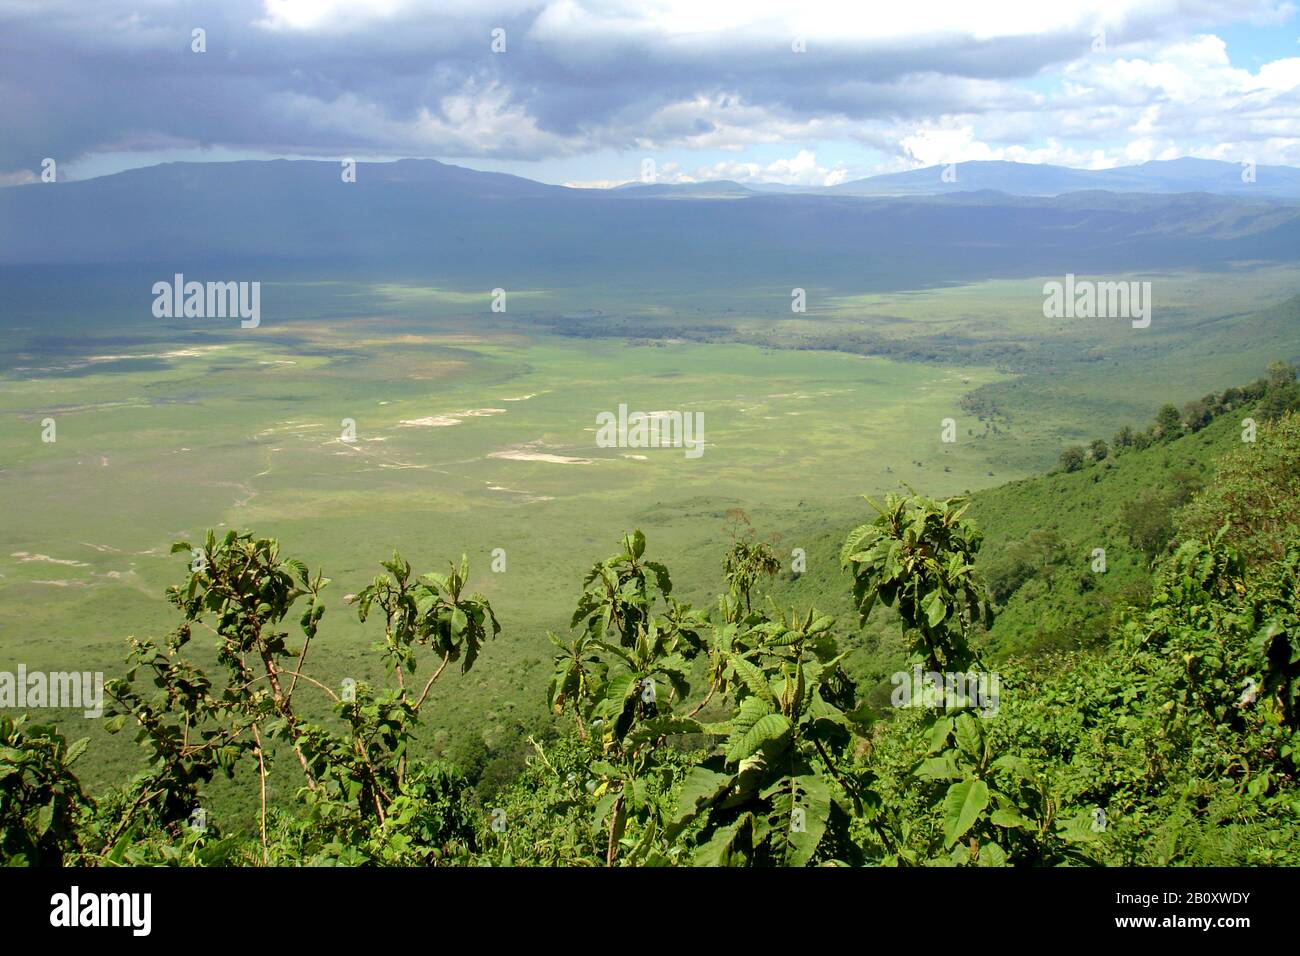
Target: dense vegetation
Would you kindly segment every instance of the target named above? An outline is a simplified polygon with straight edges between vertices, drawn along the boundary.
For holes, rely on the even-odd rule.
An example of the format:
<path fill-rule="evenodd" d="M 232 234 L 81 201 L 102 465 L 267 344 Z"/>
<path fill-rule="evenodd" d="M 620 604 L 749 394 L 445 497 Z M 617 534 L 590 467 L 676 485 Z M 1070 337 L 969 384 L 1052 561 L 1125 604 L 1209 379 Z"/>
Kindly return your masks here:
<path fill-rule="evenodd" d="M 330 685 L 310 673 L 308 654 L 319 637 L 328 579 L 281 553 L 278 542 L 236 531 L 174 546 L 190 560 L 187 578 L 168 592 L 180 622 L 163 640 L 132 639 L 126 676 L 108 683 L 108 730 L 133 733 L 147 759 L 132 781 L 92 797 L 75 775 L 86 741 L 71 743 L 56 728 L 0 717 L 0 854 L 12 864 L 274 864 L 809 865 L 1300 864 L 1300 798 L 1294 781 L 1300 756 L 1300 419 L 1291 409 L 1295 378 L 1278 367 L 1257 391 L 1207 397 L 1205 417 L 1162 413 L 1146 447 L 1115 441 L 1124 453 L 1084 456 L 1092 463 L 992 492 L 1018 500 L 1031 525 L 1001 538 L 990 563 L 967 500 L 892 494 L 840 541 L 840 608 L 896 635 L 900 673 L 996 677 L 993 699 L 948 676 L 885 704 L 852 676 L 853 629 L 808 605 L 784 606 L 776 555 L 739 521 L 723 563 L 725 592 L 707 609 L 677 599 L 671 572 L 636 530 L 582 580 L 568 635 L 550 635 L 555 649 L 547 701 L 563 729 L 527 743 L 533 756 L 516 778 L 489 792 L 452 765 L 425 757 L 417 746 L 422 709 L 452 672 L 491 665 L 491 643 L 501 629 L 488 600 L 470 590 L 467 563 L 420 576 L 397 554 L 350 601 L 360 618 L 381 618 L 386 685 Z M 1033 512 L 1109 490 L 1099 546 L 1113 517 L 1136 558 L 1098 569 L 1073 528 L 1032 528 Z M 995 617 L 1046 609 L 1092 630 L 1073 646 L 999 641 Z M 203 817 L 205 788 L 221 774 L 258 789 L 261 811 L 246 831 Z M 1124 511 L 1144 485 L 1169 509 L 1155 533 L 1136 522 L 1153 508 Z M 1226 455 L 1224 437 L 1242 430 L 1237 411 L 1259 419 L 1258 430 Z M 194 637 L 216 642 L 218 670 L 200 665 Z M 293 799 L 268 798 L 268 780 L 294 777 Z M 1212 475 L 1181 473 L 1214 450 Z M 1112 573 L 1123 581 L 1098 602 L 1095 585 Z M 1098 524 L 1101 507 L 1080 507 L 1079 521 Z"/>

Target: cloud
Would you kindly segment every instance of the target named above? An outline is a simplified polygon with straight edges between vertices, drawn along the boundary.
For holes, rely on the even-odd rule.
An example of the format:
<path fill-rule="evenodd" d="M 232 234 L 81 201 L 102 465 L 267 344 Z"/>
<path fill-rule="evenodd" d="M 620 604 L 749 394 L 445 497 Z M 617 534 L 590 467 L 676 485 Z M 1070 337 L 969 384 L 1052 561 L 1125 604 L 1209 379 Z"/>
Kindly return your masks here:
<path fill-rule="evenodd" d="M 0 187 L 16 185 L 22 185 L 39 182 L 39 178 L 35 173 L 29 170 L 18 170 L 10 173 L 0 173 Z"/>
<path fill-rule="evenodd" d="M 1032 104 L 1015 103 L 1000 111 L 961 111 L 917 123 L 899 124 L 895 136 L 909 160 L 921 165 L 994 159 L 1100 168 L 1187 155 L 1238 162 L 1249 158 L 1261 163 L 1300 164 L 1300 58 L 1275 59 L 1253 71 L 1232 65 L 1223 39 L 1203 34 L 1169 42 L 1144 42 L 1128 52 L 1086 57 L 1067 65 L 1060 73 L 1059 89 L 1039 95 Z M 1043 145 L 1024 146 L 1035 139 Z"/>
<path fill-rule="evenodd" d="M 1246 0 L 1229 11 L 1208 0 L 1090 0 L 1068 5 L 1019 0 L 991 6 L 944 0 L 857 7 L 829 0 L 655 0 L 445 0 L 435 6 L 412 0 L 235 0 L 201 9 L 181 0 L 110 0 L 90 5 L 72 0 L 0 0 L 0 174 L 12 179 L 50 155 L 65 165 L 92 154 L 178 148 L 211 148 L 309 156 L 406 155 L 461 159 L 540 160 L 606 151 L 654 154 L 703 151 L 739 154 L 734 162 L 711 159 L 691 175 L 823 185 L 847 173 L 842 164 L 817 166 L 818 144 L 835 143 L 874 153 L 883 168 L 988 157 L 1109 164 L 1147 153 L 1253 150 L 1260 161 L 1300 161 L 1294 126 L 1300 59 L 1279 59 L 1251 71 L 1230 64 L 1222 42 L 1204 28 L 1219 22 L 1283 23 L 1294 11 L 1279 0 Z M 774 144 L 790 147 L 786 161 L 754 163 L 745 152 Z M 206 30 L 207 53 L 189 49 L 194 27 Z M 505 29 L 506 52 L 492 52 L 492 30 Z M 1105 29 L 1106 52 L 1093 53 L 1093 36 Z"/>
<path fill-rule="evenodd" d="M 787 159 L 778 159 L 766 164 L 737 161 L 722 161 L 697 168 L 693 174 L 685 174 L 674 164 L 665 167 L 657 178 L 660 182 L 701 182 L 719 180 L 730 180 L 742 183 L 778 183 L 787 185 L 828 186 L 848 180 L 849 173 L 842 163 L 831 167 L 823 167 L 817 163 L 815 152 L 804 149 Z"/>

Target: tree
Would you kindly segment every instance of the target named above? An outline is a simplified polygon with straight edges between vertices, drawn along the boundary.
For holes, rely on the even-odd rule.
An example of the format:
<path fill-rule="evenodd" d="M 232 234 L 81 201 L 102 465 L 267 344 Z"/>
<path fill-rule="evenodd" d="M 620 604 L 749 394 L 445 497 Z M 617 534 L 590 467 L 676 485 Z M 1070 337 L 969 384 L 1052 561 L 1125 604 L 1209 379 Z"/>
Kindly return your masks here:
<path fill-rule="evenodd" d="M 1195 432 L 1209 424 L 1213 417 L 1213 405 L 1204 399 L 1199 399 L 1187 403 L 1184 407 L 1182 415 L 1183 421 L 1189 431 Z"/>
<path fill-rule="evenodd" d="M 1156 416 L 1155 423 L 1155 436 L 1163 441 L 1170 441 L 1182 435 L 1182 418 L 1177 408 L 1173 404 L 1167 403 L 1162 405 Z"/>
<path fill-rule="evenodd" d="M 1068 447 L 1062 451 L 1059 461 L 1061 470 L 1068 473 L 1078 471 L 1084 466 L 1086 459 L 1086 453 L 1082 446 L 1075 445 Z"/>
<path fill-rule="evenodd" d="M 1009 553 L 1033 569 L 1035 574 L 1040 574 L 1050 582 L 1052 571 L 1066 559 L 1066 547 L 1059 534 L 1055 529 L 1035 529 L 1028 534 L 1024 540 L 1012 544 L 1008 549 Z"/>
<path fill-rule="evenodd" d="M 1089 454 L 1094 462 L 1099 462 L 1104 460 L 1108 457 L 1110 450 L 1106 442 L 1099 438 L 1092 441 L 1089 448 Z"/>
<path fill-rule="evenodd" d="M 585 589 L 571 620 L 571 627 L 583 626 L 584 635 L 567 647 L 552 635 L 561 652 L 556 658 L 550 694 L 553 706 L 571 698 L 580 734 L 585 740 L 588 728 L 598 733 L 599 761 L 593 764 L 596 825 L 605 827 L 605 864 L 612 867 L 622 854 L 626 862 L 647 861 L 666 849 L 655 842 L 667 825 L 666 808 L 649 797 L 642 779 L 664 772 L 665 737 L 699 730 L 697 725 L 684 723 L 673 714 L 675 704 L 684 703 L 690 692 L 691 661 L 705 648 L 705 617 L 673 599 L 671 575 L 665 565 L 645 559 L 646 537 L 639 529 L 623 536 L 621 552 L 595 564 L 584 580 Z M 624 843 L 630 831 L 639 838 Z"/>
<path fill-rule="evenodd" d="M 751 593 L 761 577 L 773 577 L 780 571 L 781 565 L 769 544 L 755 540 L 755 534 L 744 511 L 740 509 L 732 509 L 728 514 L 733 519 L 732 546 L 724 557 L 724 579 L 732 595 L 739 601 L 743 601 L 746 612 L 751 611 Z"/>
<path fill-rule="evenodd" d="M 1258 416 L 1264 421 L 1275 421 L 1289 412 L 1300 410 L 1300 386 L 1294 382 L 1270 387 L 1258 406 Z"/>
<path fill-rule="evenodd" d="M 1008 548 L 984 568 L 984 575 L 989 592 L 993 599 L 1000 604 L 1004 604 L 1018 589 L 1036 575 L 1036 566 L 1012 548 Z"/>
<path fill-rule="evenodd" d="M 179 541 L 172 550 L 194 556 L 186 582 L 167 591 L 185 620 L 162 645 L 133 639 L 129 675 L 105 685 L 111 702 L 106 729 L 117 733 L 133 718 L 138 742 L 151 753 L 151 768 L 137 777 L 104 834 L 104 857 L 118 862 L 145 821 L 169 827 L 186 818 L 195 806 L 200 788 L 219 770 L 231 776 L 246 757 L 256 760 L 261 796 L 260 831 L 262 863 L 270 863 L 273 820 L 267 797 L 273 754 L 269 741 L 284 740 L 301 766 L 308 817 L 296 838 L 299 859 L 426 863 L 464 828 L 428 808 L 462 800 L 463 782 L 423 763 L 407 767 L 413 729 L 431 688 L 450 662 L 460 660 L 463 672 L 472 668 L 484 640 L 500 630 L 488 601 L 465 591 L 468 569 L 464 560 L 447 575 L 429 574 L 413 580 L 410 565 L 396 553 L 373 583 L 353 597 L 363 623 L 373 606 L 385 612 L 384 639 L 379 645 L 398 685 L 377 693 L 361 682 L 340 694 L 305 672 L 305 663 L 325 609 L 321 594 L 330 582 L 295 559 L 282 558 L 278 541 L 230 531 L 220 540 L 209 530 L 201 550 Z M 222 687 L 187 657 L 187 646 L 195 625 L 217 635 L 217 659 L 228 671 Z M 345 728 L 339 733 L 305 717 L 296 700 L 300 686 L 324 692 Z M 417 672 L 419 648 L 431 648 L 442 660 L 417 697 L 404 681 Z M 304 642 L 295 650 L 281 625 L 305 598 L 298 622 Z M 149 673 L 157 693 L 141 688 L 138 673 Z"/>
<path fill-rule="evenodd" d="M 1149 489 L 1136 498 L 1121 507 L 1121 520 L 1126 530 L 1130 545 L 1142 552 L 1148 562 L 1153 561 L 1158 554 L 1163 551 L 1174 534 L 1172 511 L 1169 500 L 1158 492 Z"/>
<path fill-rule="evenodd" d="M 1266 370 L 1267 381 L 1269 389 L 1284 388 L 1296 382 L 1297 374 L 1296 369 L 1290 364 L 1284 361 L 1277 360 L 1270 363 Z"/>

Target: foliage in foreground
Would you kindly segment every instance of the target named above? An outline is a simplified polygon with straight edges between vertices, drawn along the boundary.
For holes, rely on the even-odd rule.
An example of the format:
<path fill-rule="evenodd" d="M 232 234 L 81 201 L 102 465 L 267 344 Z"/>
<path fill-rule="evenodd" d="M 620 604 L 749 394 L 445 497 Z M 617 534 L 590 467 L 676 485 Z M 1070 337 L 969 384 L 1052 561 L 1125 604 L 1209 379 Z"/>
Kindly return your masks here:
<path fill-rule="evenodd" d="M 879 603 L 894 607 L 912 670 L 941 692 L 911 691 L 886 714 L 871 714 L 845 670 L 835 621 L 813 608 L 782 608 L 759 591 L 773 560 L 750 536 L 736 538 L 723 563 L 728 590 L 707 610 L 676 599 L 669 567 L 650 558 L 646 537 L 636 530 L 585 576 L 568 635 L 549 635 L 556 651 L 547 702 L 572 728 L 554 739 L 529 740 L 534 755 L 517 779 L 485 807 L 456 768 L 422 759 L 414 746 L 426 702 L 453 663 L 464 673 L 478 665 L 500 627 L 487 600 L 469 591 L 466 562 L 420 577 L 396 554 L 352 601 L 361 619 L 380 618 L 388 687 L 328 687 L 307 670 L 308 652 L 318 638 L 328 580 L 281 554 L 276 541 L 233 532 L 176 548 L 192 558 L 187 579 L 168 593 L 182 620 L 162 641 L 133 640 L 127 675 L 108 684 L 110 731 L 132 730 L 147 759 L 127 786 L 91 798 L 72 767 L 87 744 L 69 744 L 55 728 L 0 718 L 0 852 L 10 865 L 88 865 L 922 865 L 1299 864 L 1297 762 L 1300 757 L 1300 548 L 1289 536 L 1291 501 L 1261 530 L 1232 523 L 1253 488 L 1286 492 L 1286 479 L 1251 484 L 1249 463 L 1230 459 L 1190 511 L 1180 545 L 1156 565 L 1149 601 L 1124 610 L 1099 650 L 1007 663 L 992 676 L 979 651 L 996 606 L 975 570 L 982 539 L 960 500 L 891 495 L 844 543 L 842 557 L 862 619 Z M 264 799 L 250 832 L 226 832 L 194 820 L 207 786 L 220 773 L 249 783 Z M 196 633 L 216 643 L 219 676 L 198 667 L 191 646 Z M 291 803 L 266 799 L 271 774 L 298 783 Z M 312 721 L 300 699 L 307 692 L 327 700 L 333 719 Z M 998 678 L 992 700 L 955 682 L 964 675 Z M 1286 415 L 1262 436 L 1289 448 L 1295 420 Z M 1273 550 L 1260 561 L 1262 535 Z"/>

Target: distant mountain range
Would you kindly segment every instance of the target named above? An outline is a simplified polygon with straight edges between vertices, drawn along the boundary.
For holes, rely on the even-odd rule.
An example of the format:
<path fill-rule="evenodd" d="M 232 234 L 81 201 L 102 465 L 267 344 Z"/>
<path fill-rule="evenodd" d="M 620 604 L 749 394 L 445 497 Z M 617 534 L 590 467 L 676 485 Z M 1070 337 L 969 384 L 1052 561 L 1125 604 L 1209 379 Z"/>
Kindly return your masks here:
<path fill-rule="evenodd" d="M 1085 190 L 1166 194 L 1200 192 L 1225 195 L 1300 198 L 1300 169 L 1283 166 L 1256 166 L 1251 169 L 1237 163 L 1191 158 L 1184 158 L 1099 170 L 1084 170 L 1052 165 L 991 161 L 961 163 L 954 166 L 955 180 L 948 183 L 942 173 L 947 167 L 938 166 L 866 178 L 830 187 L 827 192 L 844 195 L 926 195 L 972 190 L 989 189 L 1022 196 L 1050 196 Z"/>
<path fill-rule="evenodd" d="M 1002 161 L 975 161 L 946 166 L 935 166 L 868 177 L 828 187 L 789 187 L 776 184 L 743 185 L 729 180 L 675 185 L 630 185 L 619 188 L 635 195 L 686 195 L 728 198 L 759 193 L 786 192 L 870 197 L 936 195 L 992 189 L 1013 196 L 1056 196 L 1071 192 L 1095 190 L 1128 193 L 1205 193 L 1237 196 L 1300 199 L 1300 169 L 1284 166 L 1255 166 L 1253 170 L 1236 163 L 1190 158 L 1184 158 L 1102 170 L 1087 170 L 1044 164 L 1031 164 Z"/>
<path fill-rule="evenodd" d="M 424 160 L 358 165 L 356 182 L 343 182 L 337 161 L 276 161 L 158 165 L 88 180 L 0 188 L 0 266 L 141 265 L 162 275 L 193 270 L 294 274 L 440 277 L 456 287 L 532 284 L 533 289 L 618 282 L 632 288 L 814 286 L 870 290 L 1004 276 L 1218 267 L 1229 261 L 1293 262 L 1300 257 L 1300 203 L 1264 192 L 1292 180 L 1300 196 L 1300 170 L 1259 166 L 1255 185 L 1238 188 L 1240 169 L 1231 164 L 1186 160 L 1098 172 L 1006 163 L 969 163 L 958 166 L 956 183 L 944 183 L 937 167 L 820 189 L 781 193 L 724 182 L 675 186 L 634 184 L 612 189 L 575 189 Z M 1046 197 L 1067 182 L 1081 189 Z"/>
<path fill-rule="evenodd" d="M 1095 170 L 1004 161 L 971 161 L 948 166 L 938 165 L 868 177 L 824 187 L 717 180 L 686 183 L 626 183 L 606 189 L 570 187 L 545 184 L 515 175 L 480 171 L 427 159 L 358 164 L 358 182 L 415 185 L 461 190 L 466 197 L 487 198 L 554 197 L 566 194 L 603 195 L 612 198 L 737 198 L 775 194 L 881 197 L 946 195 L 990 190 L 1011 196 L 1048 197 L 1083 191 L 1162 194 L 1189 193 L 1300 200 L 1300 167 L 1260 165 L 1249 169 L 1238 163 L 1190 158 Z M 277 160 L 216 163 L 165 163 L 83 181 L 97 183 L 103 190 L 129 190 L 143 178 L 155 183 L 183 188 L 210 175 L 207 171 L 216 166 L 230 186 L 279 181 L 298 189 L 305 181 L 323 185 L 341 181 L 339 164 L 331 161 Z M 0 197 L 11 190 L 0 188 Z"/>

